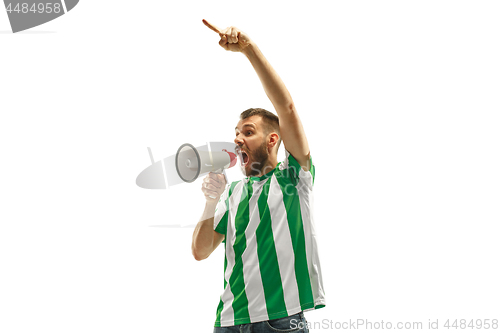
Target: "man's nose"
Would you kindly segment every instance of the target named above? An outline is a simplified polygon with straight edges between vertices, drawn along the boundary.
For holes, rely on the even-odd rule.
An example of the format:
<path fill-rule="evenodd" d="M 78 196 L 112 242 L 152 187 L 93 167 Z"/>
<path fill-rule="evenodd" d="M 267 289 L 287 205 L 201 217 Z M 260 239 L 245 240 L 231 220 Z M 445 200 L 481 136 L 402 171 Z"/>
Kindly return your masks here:
<path fill-rule="evenodd" d="M 234 140 L 235 144 L 239 145 L 237 146 L 242 146 L 243 142 L 240 138 L 241 137 L 237 136 L 236 137 Z"/>

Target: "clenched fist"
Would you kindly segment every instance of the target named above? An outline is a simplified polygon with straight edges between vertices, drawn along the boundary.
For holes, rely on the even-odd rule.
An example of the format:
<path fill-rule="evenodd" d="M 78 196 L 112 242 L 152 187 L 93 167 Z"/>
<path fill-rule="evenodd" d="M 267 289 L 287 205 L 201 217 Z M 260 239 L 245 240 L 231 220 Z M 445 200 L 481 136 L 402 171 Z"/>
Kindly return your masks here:
<path fill-rule="evenodd" d="M 213 201 L 217 202 L 224 191 L 226 183 L 225 176 L 222 174 L 218 174 L 210 172 L 203 180 L 202 189 L 207 201 Z"/>
<path fill-rule="evenodd" d="M 223 30 L 221 30 L 207 21 L 203 19 L 203 23 L 212 30 L 220 35 L 219 45 L 226 50 L 236 52 L 241 52 L 251 44 L 252 42 L 248 36 L 243 32 L 235 27 L 229 27 Z"/>

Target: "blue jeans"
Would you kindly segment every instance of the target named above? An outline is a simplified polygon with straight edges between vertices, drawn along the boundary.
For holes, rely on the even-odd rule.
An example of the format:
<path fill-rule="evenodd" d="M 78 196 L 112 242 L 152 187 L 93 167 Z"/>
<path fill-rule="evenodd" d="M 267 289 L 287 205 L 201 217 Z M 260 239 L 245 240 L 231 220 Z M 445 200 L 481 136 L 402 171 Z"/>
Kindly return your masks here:
<path fill-rule="evenodd" d="M 301 312 L 287 317 L 271 320 L 226 327 L 214 327 L 214 333 L 265 333 L 270 332 L 275 333 L 279 332 L 286 333 L 308 333 L 307 323 L 302 311 Z"/>

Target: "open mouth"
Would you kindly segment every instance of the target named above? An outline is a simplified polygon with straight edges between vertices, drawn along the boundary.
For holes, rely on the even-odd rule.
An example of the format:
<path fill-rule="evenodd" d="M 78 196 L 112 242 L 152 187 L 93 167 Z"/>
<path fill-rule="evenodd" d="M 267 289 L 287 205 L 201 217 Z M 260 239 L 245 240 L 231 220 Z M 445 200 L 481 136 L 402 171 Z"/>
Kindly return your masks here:
<path fill-rule="evenodd" d="M 246 166 L 249 160 L 249 157 L 247 153 L 240 148 L 237 148 L 236 151 L 237 154 L 239 155 L 241 164 L 242 166 Z"/>
<path fill-rule="evenodd" d="M 249 158 L 246 152 L 242 151 L 241 153 L 242 157 L 242 164 L 245 165 L 248 163 L 249 159 Z"/>

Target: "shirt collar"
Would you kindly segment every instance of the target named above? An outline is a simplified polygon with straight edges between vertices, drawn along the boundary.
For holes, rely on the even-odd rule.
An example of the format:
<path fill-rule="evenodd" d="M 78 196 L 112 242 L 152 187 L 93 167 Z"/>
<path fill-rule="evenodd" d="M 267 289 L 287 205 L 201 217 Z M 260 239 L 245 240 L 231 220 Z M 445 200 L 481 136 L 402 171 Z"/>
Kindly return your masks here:
<path fill-rule="evenodd" d="M 267 173 L 259 177 L 253 177 L 255 176 L 248 177 L 246 178 L 248 183 L 258 182 L 266 179 L 270 177 L 278 168 L 281 163 L 282 162 L 279 162 L 274 169 Z"/>

